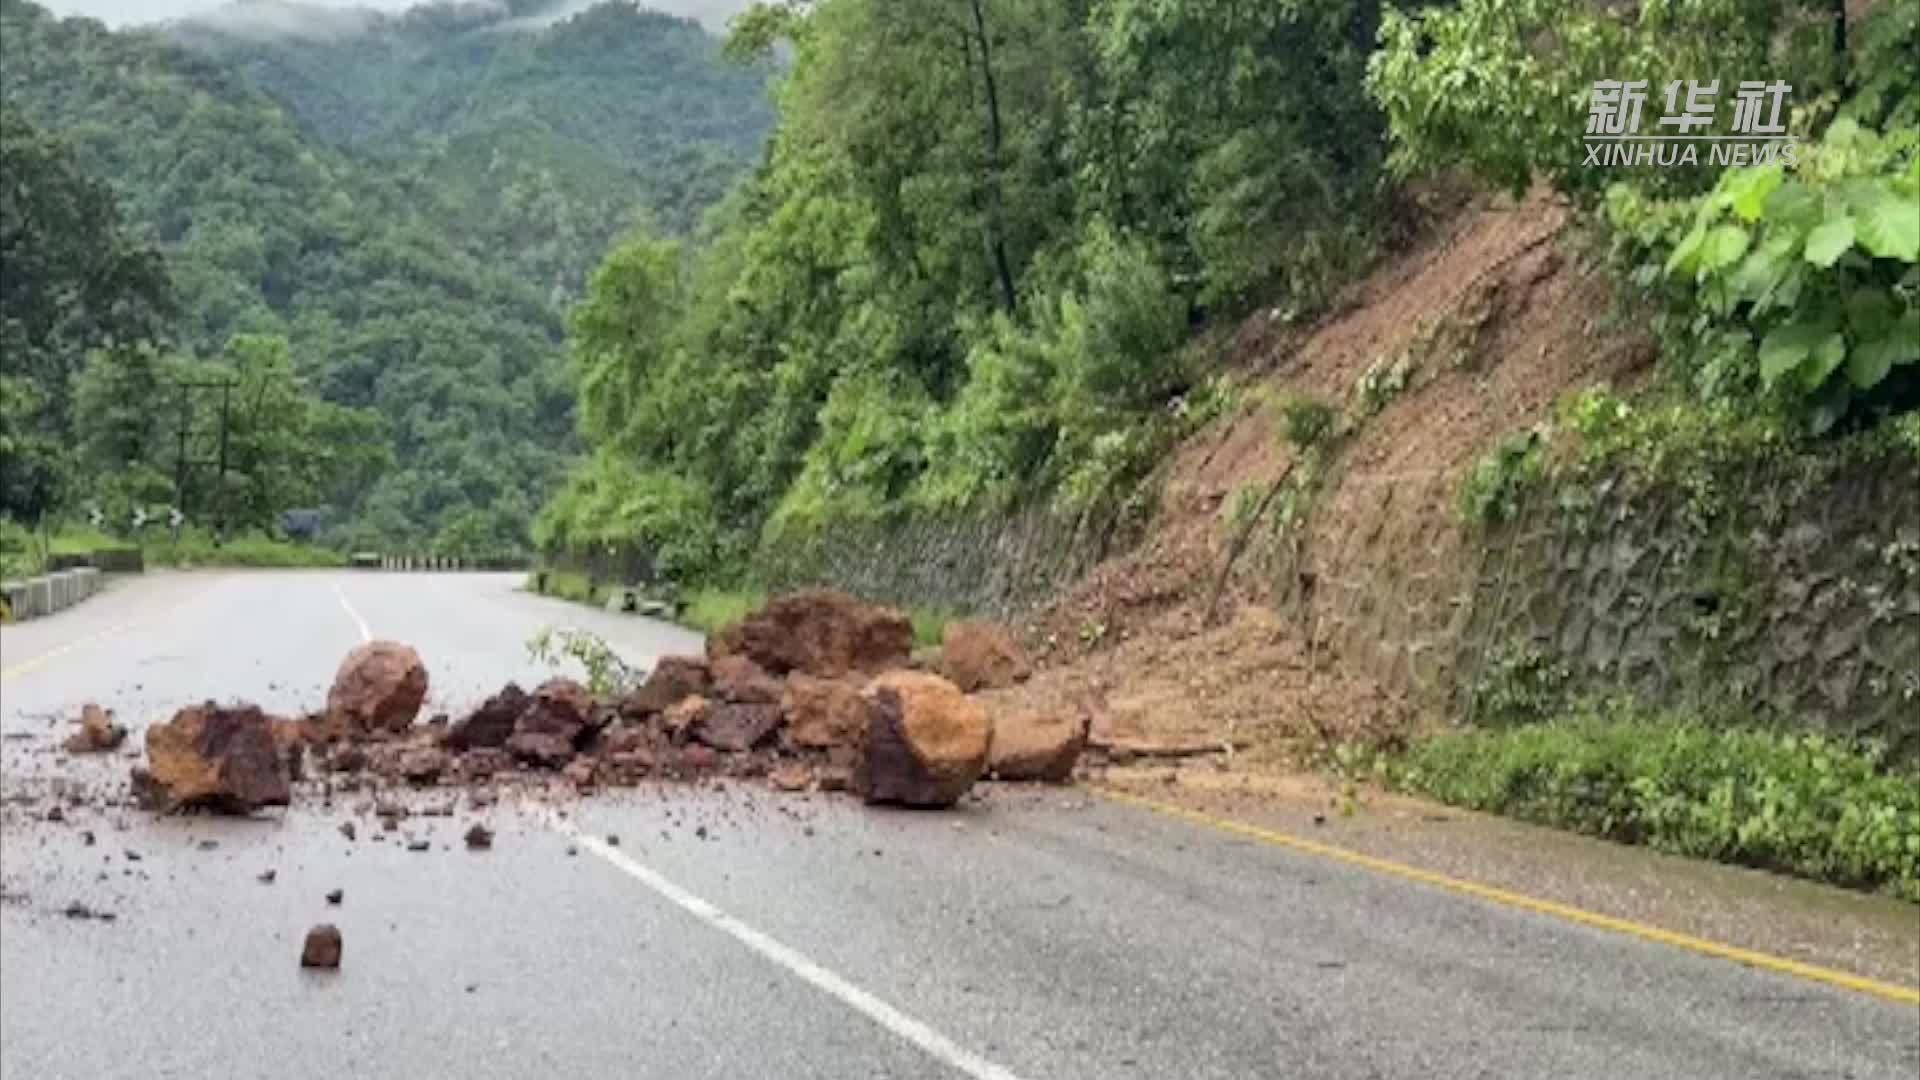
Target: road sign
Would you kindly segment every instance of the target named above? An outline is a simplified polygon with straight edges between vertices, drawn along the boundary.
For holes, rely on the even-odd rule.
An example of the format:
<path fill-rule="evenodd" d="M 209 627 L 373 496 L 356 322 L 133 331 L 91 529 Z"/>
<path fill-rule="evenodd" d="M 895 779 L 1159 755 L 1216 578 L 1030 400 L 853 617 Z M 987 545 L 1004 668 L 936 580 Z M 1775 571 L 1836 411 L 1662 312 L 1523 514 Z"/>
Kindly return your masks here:
<path fill-rule="evenodd" d="M 133 510 L 132 515 L 132 527 L 137 530 L 145 525 L 147 518 L 147 513 L 145 508 L 136 506 Z"/>

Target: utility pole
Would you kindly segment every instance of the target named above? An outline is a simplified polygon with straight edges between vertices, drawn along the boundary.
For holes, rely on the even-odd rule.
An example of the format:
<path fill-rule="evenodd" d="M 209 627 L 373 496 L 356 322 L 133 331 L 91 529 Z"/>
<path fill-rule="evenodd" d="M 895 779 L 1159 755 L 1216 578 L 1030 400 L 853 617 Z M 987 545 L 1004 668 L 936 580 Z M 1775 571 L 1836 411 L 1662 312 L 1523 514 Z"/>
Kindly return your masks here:
<path fill-rule="evenodd" d="M 228 491 L 227 485 L 230 403 L 232 385 L 231 381 L 222 381 L 221 386 L 221 396 L 218 464 L 218 480 L 215 490 L 220 494 L 216 514 L 215 546 L 223 542 L 227 525 Z"/>

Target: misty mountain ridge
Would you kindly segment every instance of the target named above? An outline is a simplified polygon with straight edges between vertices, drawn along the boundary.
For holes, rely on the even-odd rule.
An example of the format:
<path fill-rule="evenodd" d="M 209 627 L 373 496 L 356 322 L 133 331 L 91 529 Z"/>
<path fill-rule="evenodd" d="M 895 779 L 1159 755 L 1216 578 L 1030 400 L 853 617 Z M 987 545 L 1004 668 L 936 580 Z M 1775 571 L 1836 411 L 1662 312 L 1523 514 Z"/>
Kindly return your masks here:
<path fill-rule="evenodd" d="M 286 38 L 333 42 L 403 25 L 430 26 L 441 30 L 464 29 L 473 32 L 535 32 L 593 7 L 604 0 L 431 0 L 394 13 L 364 6 L 340 6 L 294 0 L 233 0 L 213 10 L 166 21 L 158 28 L 177 36 L 226 35 L 259 41 Z M 643 6 L 670 15 L 695 19 L 712 32 L 723 31 L 727 20 L 746 6 L 747 0 L 653 0 Z"/>

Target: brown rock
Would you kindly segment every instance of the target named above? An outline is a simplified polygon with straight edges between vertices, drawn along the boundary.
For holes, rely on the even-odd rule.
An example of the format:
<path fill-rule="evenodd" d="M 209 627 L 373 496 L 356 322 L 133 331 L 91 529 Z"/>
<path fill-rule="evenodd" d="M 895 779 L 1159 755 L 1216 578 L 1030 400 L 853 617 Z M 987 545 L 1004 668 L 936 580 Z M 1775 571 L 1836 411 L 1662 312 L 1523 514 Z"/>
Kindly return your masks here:
<path fill-rule="evenodd" d="M 487 747 L 468 751 L 458 759 L 458 767 L 462 776 L 475 780 L 484 780 L 498 773 L 505 772 L 513 767 L 513 758 L 504 748 Z"/>
<path fill-rule="evenodd" d="M 573 758 L 575 752 L 572 742 L 565 736 L 543 732 L 519 732 L 508 738 L 505 749 L 515 759 L 544 768 L 558 768 Z"/>
<path fill-rule="evenodd" d="M 636 689 L 624 696 L 619 703 L 620 713 L 631 718 L 639 718 L 663 711 L 684 698 L 707 694 L 713 683 L 706 658 L 687 656 L 663 656 L 657 660 L 646 680 Z"/>
<path fill-rule="evenodd" d="M 320 924 L 311 928 L 306 935 L 300 960 L 302 968 L 338 969 L 342 957 L 342 938 L 338 929 L 330 924 Z"/>
<path fill-rule="evenodd" d="M 126 728 L 114 722 L 113 713 L 93 703 L 88 703 L 81 708 L 80 729 L 64 741 L 63 746 L 67 752 L 76 754 L 108 752 L 118 748 L 124 741 L 127 735 Z"/>
<path fill-rule="evenodd" d="M 469 715 L 451 726 L 446 740 L 451 748 L 462 751 L 503 746 L 515 729 L 516 722 L 527 709 L 531 699 L 516 683 L 509 682 L 502 690 L 488 698 Z"/>
<path fill-rule="evenodd" d="M 597 748 L 603 755 L 610 757 L 622 754 L 638 753 L 651 753 L 660 742 L 658 735 L 650 729 L 636 726 L 618 726 L 603 732 Z"/>
<path fill-rule="evenodd" d="M 167 723 L 149 726 L 146 733 L 147 781 L 135 778 L 136 787 L 151 782 L 156 803 L 168 810 L 202 807 L 225 813 L 246 813 L 261 806 L 288 805 L 291 795 L 289 779 L 275 748 L 270 719 L 255 705 L 221 707 L 209 702 L 179 710 Z"/>
<path fill-rule="evenodd" d="M 716 750 L 734 752 L 750 750 L 769 739 L 779 727 L 782 717 L 780 707 L 772 704 L 728 704 L 715 705 L 707 710 L 689 732 L 691 738 Z"/>
<path fill-rule="evenodd" d="M 327 760 L 327 768 L 334 772 L 346 773 L 357 772 L 367 767 L 368 761 L 366 752 L 361 746 L 345 745 L 335 749 Z"/>
<path fill-rule="evenodd" d="M 885 802 L 927 807 L 949 807 L 963 795 L 986 769 L 992 727 L 983 705 L 961 693 L 951 682 L 938 676 L 913 671 L 893 671 L 875 678 L 862 693 L 869 705 L 868 735 L 856 758 L 850 786 L 869 803 Z"/>
<path fill-rule="evenodd" d="M 736 655 L 746 657 L 776 676 L 797 670 L 824 677 L 838 677 L 853 671 L 875 673 L 905 665 L 913 647 L 912 626 L 906 616 L 896 610 L 865 604 L 846 594 L 831 590 L 809 590 L 772 598 L 764 608 L 707 640 L 709 661 Z"/>
<path fill-rule="evenodd" d="M 428 693 L 428 673 L 414 648 L 392 641 L 373 641 L 353 649 L 341 663 L 328 696 L 328 714 L 345 720 L 356 732 L 400 732 L 411 726 Z"/>
<path fill-rule="evenodd" d="M 937 645 L 916 648 L 911 655 L 907 665 L 907 669 L 939 674 L 943 671 L 943 654 L 941 648 Z"/>
<path fill-rule="evenodd" d="M 1032 675 L 1032 663 L 1024 649 L 1004 628 L 985 622 L 969 620 L 953 620 L 945 626 L 941 654 L 942 672 L 963 692 L 1004 688 L 1026 680 Z"/>
<path fill-rule="evenodd" d="M 826 679 L 795 671 L 788 676 L 781 700 L 786 726 L 783 737 L 790 746 L 805 749 L 826 749 L 837 746 L 853 746 L 863 739 L 867 724 L 867 703 L 860 695 L 858 683 L 853 679 Z"/>
<path fill-rule="evenodd" d="M 806 790 L 813 783 L 813 774 L 811 769 L 802 764 L 785 764 L 768 771 L 767 778 L 772 787 L 782 791 L 795 792 Z"/>
<path fill-rule="evenodd" d="M 665 710 L 662 715 L 662 722 L 665 732 L 677 739 L 683 739 L 702 723 L 708 712 L 714 707 L 706 697 L 696 695 L 682 700 Z"/>
<path fill-rule="evenodd" d="M 744 656 L 728 655 L 715 660 L 711 665 L 712 677 L 711 696 L 725 702 L 740 704 L 779 704 L 784 687 L 782 682 L 770 675 L 756 663 Z"/>
<path fill-rule="evenodd" d="M 596 727 L 596 715 L 592 696 L 586 688 L 572 679 L 554 677 L 535 689 L 526 708 L 518 718 L 514 729 L 516 734 L 558 735 L 572 745 L 582 742 Z"/>
<path fill-rule="evenodd" d="M 450 768 L 451 761 L 450 756 L 445 750 L 429 746 L 410 749 L 399 755 L 398 774 L 403 778 L 415 784 L 431 784 Z"/>
<path fill-rule="evenodd" d="M 592 758 L 577 755 L 562 768 L 562 777 L 581 790 L 588 790 L 594 786 L 596 775 L 596 765 Z"/>
<path fill-rule="evenodd" d="M 1063 782 L 1070 779 L 1077 759 L 1086 746 L 1088 723 L 1084 716 L 1027 709 L 1001 708 L 993 714 L 994 727 L 988 766 L 990 773 L 1000 779 L 1015 781 Z"/>

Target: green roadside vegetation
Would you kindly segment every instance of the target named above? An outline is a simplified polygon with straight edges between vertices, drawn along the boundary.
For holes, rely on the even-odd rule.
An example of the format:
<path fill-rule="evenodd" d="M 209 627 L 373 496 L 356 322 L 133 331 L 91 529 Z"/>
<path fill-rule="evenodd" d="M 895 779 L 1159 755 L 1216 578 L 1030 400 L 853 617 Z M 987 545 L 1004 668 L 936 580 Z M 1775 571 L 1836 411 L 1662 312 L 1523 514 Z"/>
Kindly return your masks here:
<path fill-rule="evenodd" d="M 1870 459 L 1912 474 L 1920 457 L 1920 71 L 1920 2 L 1888 0 L 1849 20 L 1839 6 L 1699 0 L 1640 5 L 1631 13 L 1563 0 L 1468 0 L 1386 15 L 1368 86 L 1388 116 L 1391 170 L 1406 178 L 1458 170 L 1516 194 L 1543 180 L 1574 207 L 1588 256 L 1614 271 L 1622 317 L 1652 328 L 1661 353 L 1657 379 L 1630 399 L 1599 389 L 1582 392 L 1533 428 L 1495 442 L 1461 483 L 1458 512 L 1469 528 L 1495 529 L 1517 518 L 1529 490 L 1546 492 L 1564 509 L 1622 496 L 1616 481 L 1676 490 L 1692 521 L 1724 520 L 1732 494 L 1722 478 L 1783 465 L 1818 486 L 1839 460 Z M 1491 685 L 1476 687 L 1478 726 L 1455 726 L 1389 753 L 1355 752 L 1392 785 L 1445 802 L 1671 852 L 1763 868 L 1920 901 L 1920 762 L 1891 760 L 1883 747 L 1757 723 L 1730 704 L 1725 715 L 1569 698 L 1568 673 L 1552 656 L 1522 649 L 1498 658 Z M 1707 155 L 1657 170 L 1587 166 L 1580 140 L 1596 79 L 1650 79 L 1650 110 L 1667 79 L 1717 80 L 1724 91 L 1763 74 L 1793 88 L 1780 116 L 1797 139 L 1792 155 L 1735 167 Z M 1736 110 L 1723 92 L 1709 133 L 1725 135 Z M 1734 607 L 1720 621 L 1757 616 Z"/>
<path fill-rule="evenodd" d="M 700 587 L 684 594 L 677 622 L 706 634 L 716 633 L 738 622 L 765 605 L 770 593 L 764 588 L 714 587 Z M 585 573 L 548 569 L 529 574 L 526 587 L 544 595 L 594 606 L 604 605 L 611 585 L 592 581 Z M 951 612 L 914 607 L 906 610 L 913 627 L 916 647 L 932 647 L 941 643 L 947 623 L 957 616 Z"/>
<path fill-rule="evenodd" d="M 1880 891 L 1920 904 L 1920 767 L 1888 761 L 1882 749 L 1821 735 L 1712 724 L 1685 713 L 1650 711 L 1619 703 L 1587 703 L 1548 721 L 1501 728 L 1459 728 L 1436 734 L 1395 757 L 1380 758 L 1379 774 L 1393 786 L 1447 803 L 1677 854 L 1783 872 L 1827 883 Z"/>
<path fill-rule="evenodd" d="M 334 567 L 347 565 L 347 556 L 330 548 L 275 537 L 259 532 L 244 533 L 217 543 L 207 530 L 184 528 L 176 539 L 170 532 L 133 542 L 87 527 L 69 527 L 45 536 L 6 522 L 0 522 L 0 576 L 11 578 L 41 574 L 56 557 L 93 557 L 98 553 L 137 550 L 145 567 L 241 567 L 274 568 Z"/>

